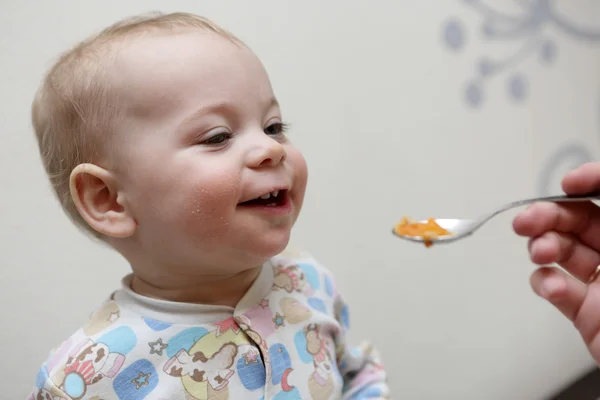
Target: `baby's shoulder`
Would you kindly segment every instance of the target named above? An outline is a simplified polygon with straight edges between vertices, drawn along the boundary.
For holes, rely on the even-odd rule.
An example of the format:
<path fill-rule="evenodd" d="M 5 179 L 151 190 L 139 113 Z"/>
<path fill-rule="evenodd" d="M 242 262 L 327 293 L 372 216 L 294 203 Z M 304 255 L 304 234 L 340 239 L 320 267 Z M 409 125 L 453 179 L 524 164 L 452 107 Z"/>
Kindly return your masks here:
<path fill-rule="evenodd" d="M 53 349 L 37 373 L 36 386 L 38 393 L 45 390 L 54 395 L 50 398 L 77 398 L 78 390 L 96 382 L 100 388 L 103 378 L 113 378 L 124 369 L 125 361 L 134 358 L 140 358 L 140 348 L 146 343 L 147 350 L 163 350 L 165 346 L 157 342 L 153 348 L 152 337 L 146 333 L 158 328 L 156 321 L 146 321 L 142 318 L 121 308 L 115 300 L 109 299 L 96 308 L 85 323 L 58 346 Z"/>

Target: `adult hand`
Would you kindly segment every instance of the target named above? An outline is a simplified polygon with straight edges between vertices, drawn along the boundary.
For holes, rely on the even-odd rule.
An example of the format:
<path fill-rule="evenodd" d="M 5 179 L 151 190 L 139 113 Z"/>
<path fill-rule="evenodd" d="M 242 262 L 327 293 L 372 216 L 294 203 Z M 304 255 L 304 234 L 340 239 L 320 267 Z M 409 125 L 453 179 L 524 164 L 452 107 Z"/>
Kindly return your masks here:
<path fill-rule="evenodd" d="M 572 203 L 536 203 L 516 216 L 513 222 L 514 231 L 519 235 L 529 238 L 528 248 L 531 259 L 534 263 L 541 266 L 531 277 L 532 288 L 537 294 L 550 302 L 570 320 L 578 330 L 596 362 L 600 363 L 600 281 L 596 280 L 600 263 L 600 208 L 591 202 L 576 202 Z M 572 195 L 600 191 L 600 162 L 586 164 L 568 173 L 561 182 L 564 192 Z M 544 266 L 553 263 L 558 264 L 561 268 Z"/>

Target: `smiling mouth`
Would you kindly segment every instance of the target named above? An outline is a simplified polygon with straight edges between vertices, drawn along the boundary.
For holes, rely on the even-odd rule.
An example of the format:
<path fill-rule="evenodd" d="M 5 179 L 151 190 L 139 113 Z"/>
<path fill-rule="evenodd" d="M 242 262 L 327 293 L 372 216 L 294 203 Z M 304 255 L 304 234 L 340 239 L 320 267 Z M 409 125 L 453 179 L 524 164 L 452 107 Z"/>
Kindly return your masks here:
<path fill-rule="evenodd" d="M 252 206 L 275 207 L 282 206 L 286 204 L 288 200 L 288 195 L 287 190 L 279 190 L 277 191 L 269 192 L 255 199 L 239 203 L 240 206 Z"/>

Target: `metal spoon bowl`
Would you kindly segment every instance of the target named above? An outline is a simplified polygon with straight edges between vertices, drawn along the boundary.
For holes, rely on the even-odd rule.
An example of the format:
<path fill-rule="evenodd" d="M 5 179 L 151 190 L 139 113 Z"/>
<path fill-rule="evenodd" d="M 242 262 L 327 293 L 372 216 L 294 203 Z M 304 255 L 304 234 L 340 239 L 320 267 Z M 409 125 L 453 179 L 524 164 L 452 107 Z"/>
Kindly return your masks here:
<path fill-rule="evenodd" d="M 435 219 L 435 223 L 451 233 L 448 235 L 441 236 L 426 239 L 420 236 L 410 236 L 398 234 L 393 227 L 391 232 L 398 237 L 413 242 L 433 244 L 450 243 L 470 236 L 495 216 L 510 209 L 537 202 L 576 202 L 596 200 L 600 200 L 600 191 L 583 195 L 563 195 L 543 197 L 531 198 L 512 202 L 500 207 L 493 211 L 478 218 L 473 220 L 469 219 L 445 218 Z M 427 221 L 419 221 L 424 223 Z"/>

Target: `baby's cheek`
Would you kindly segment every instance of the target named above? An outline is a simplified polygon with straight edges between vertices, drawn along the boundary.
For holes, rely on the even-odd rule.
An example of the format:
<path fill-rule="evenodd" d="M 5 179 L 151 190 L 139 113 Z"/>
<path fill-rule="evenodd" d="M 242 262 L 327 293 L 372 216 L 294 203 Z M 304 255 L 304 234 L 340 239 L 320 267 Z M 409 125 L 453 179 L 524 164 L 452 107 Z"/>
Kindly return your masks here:
<path fill-rule="evenodd" d="M 295 148 L 288 149 L 288 154 L 289 162 L 293 171 L 294 179 L 294 191 L 297 197 L 298 207 L 302 204 L 304 197 L 307 184 L 308 175 L 308 171 L 306 162 L 300 151 Z"/>
<path fill-rule="evenodd" d="M 205 239 L 215 239 L 228 232 L 230 220 L 237 203 L 238 191 L 236 186 L 223 181 L 219 182 L 210 181 L 201 183 L 193 187 L 183 201 L 180 216 L 182 225 L 185 232 L 189 235 Z"/>

